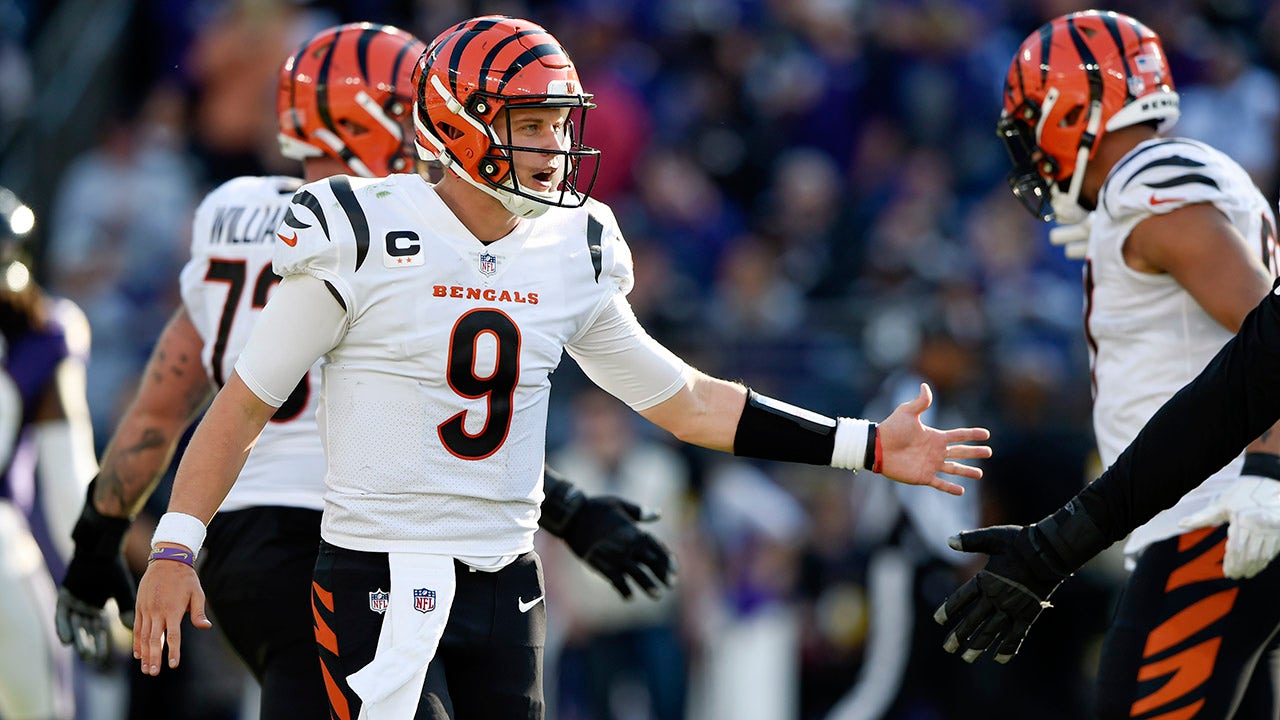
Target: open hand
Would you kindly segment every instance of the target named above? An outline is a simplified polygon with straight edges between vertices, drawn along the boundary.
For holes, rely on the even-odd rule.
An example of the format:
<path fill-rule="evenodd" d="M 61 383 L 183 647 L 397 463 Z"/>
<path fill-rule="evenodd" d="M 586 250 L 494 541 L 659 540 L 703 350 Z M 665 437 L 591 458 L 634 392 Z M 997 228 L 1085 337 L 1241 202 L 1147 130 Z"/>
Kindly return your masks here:
<path fill-rule="evenodd" d="M 922 383 L 919 395 L 914 399 L 899 405 L 878 427 L 881 456 L 881 474 L 895 481 L 913 485 L 926 485 L 954 495 L 963 495 L 964 488 L 937 475 L 942 473 L 975 479 L 981 478 L 983 473 L 980 468 L 955 461 L 991 457 L 990 446 L 966 444 L 989 439 L 990 433 L 986 428 L 965 428 L 939 430 L 924 424 L 919 417 L 932 405 L 932 392 L 927 384 Z"/>

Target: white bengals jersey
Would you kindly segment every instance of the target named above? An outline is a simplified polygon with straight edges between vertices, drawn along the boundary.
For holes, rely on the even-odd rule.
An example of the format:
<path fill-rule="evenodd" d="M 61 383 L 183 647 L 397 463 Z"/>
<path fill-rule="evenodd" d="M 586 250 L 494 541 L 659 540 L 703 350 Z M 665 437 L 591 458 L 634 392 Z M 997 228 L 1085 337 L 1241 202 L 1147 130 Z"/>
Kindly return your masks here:
<path fill-rule="evenodd" d="M 1126 265 L 1122 254 L 1125 241 L 1140 221 L 1193 203 L 1211 203 L 1229 219 L 1271 274 L 1276 275 L 1274 215 L 1268 202 L 1237 163 L 1210 146 L 1185 138 L 1154 139 L 1140 144 L 1115 165 L 1101 189 L 1089 239 L 1085 275 L 1085 326 L 1091 354 L 1094 386 L 1093 420 L 1101 461 L 1109 467 L 1161 405 L 1198 374 L 1233 334 L 1215 321 L 1171 275 L 1138 272 Z M 1238 476 L 1243 458 L 1238 458 L 1132 534 L 1125 551 L 1133 555 L 1149 543 L 1179 534 L 1178 520 L 1204 507 L 1221 486 Z"/>
<path fill-rule="evenodd" d="M 624 300 L 633 283 L 631 256 L 609 208 L 594 201 L 579 209 L 552 208 L 540 218 L 522 220 L 510 234 L 486 245 L 475 238 L 419 175 L 402 174 L 370 180 L 340 176 L 301 187 L 278 231 L 274 268 L 282 276 L 306 274 L 324 281 L 346 311 L 340 342 L 325 355 L 319 422 L 328 462 L 322 536 L 331 543 L 354 550 L 413 552 L 496 558 L 532 550 L 540 503 L 550 378 L 567 348 L 595 381 L 639 410 L 672 397 L 684 384 L 685 365 L 642 333 Z"/>
<path fill-rule="evenodd" d="M 206 196 L 195 213 L 190 259 L 180 275 L 183 303 L 204 344 L 201 358 L 210 378 L 220 386 L 226 381 L 272 288 L 281 280 L 272 270 L 272 256 L 276 238 L 275 231 L 288 209 L 291 197 L 303 181 L 286 177 L 241 177 L 225 183 Z M 305 376 L 265 428 L 220 510 L 229 511 L 258 506 L 282 506 L 323 509 L 324 457 L 316 423 L 320 376 L 314 369 Z"/>

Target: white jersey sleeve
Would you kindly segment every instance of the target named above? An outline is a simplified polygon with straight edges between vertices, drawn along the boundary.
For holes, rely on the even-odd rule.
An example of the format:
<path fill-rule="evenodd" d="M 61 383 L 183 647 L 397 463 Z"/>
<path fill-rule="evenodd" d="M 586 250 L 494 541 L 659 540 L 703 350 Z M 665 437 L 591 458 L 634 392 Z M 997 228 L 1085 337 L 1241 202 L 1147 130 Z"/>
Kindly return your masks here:
<path fill-rule="evenodd" d="M 637 411 L 646 410 L 674 396 L 685 383 L 687 364 L 656 341 L 642 328 L 624 297 L 620 293 L 612 298 L 585 333 L 565 348 L 593 382 Z"/>
<path fill-rule="evenodd" d="M 262 312 L 250 337 L 235 366 L 236 372 L 255 395 L 265 403 L 277 408 L 285 403 L 299 380 L 319 359 L 339 342 L 345 330 L 344 314 L 321 280 L 308 275 L 290 275 L 283 280 Z"/>
<path fill-rule="evenodd" d="M 625 297 L 634 285 L 633 259 L 612 212 L 606 205 L 592 201 L 588 203 L 588 241 L 593 262 L 599 261 L 599 273 L 595 281 L 613 286 L 614 292 L 604 298 L 589 324 L 566 344 L 566 350 L 593 382 L 637 411 L 648 409 L 673 396 L 683 385 L 687 367 L 685 363 L 650 337 L 639 323 Z"/>

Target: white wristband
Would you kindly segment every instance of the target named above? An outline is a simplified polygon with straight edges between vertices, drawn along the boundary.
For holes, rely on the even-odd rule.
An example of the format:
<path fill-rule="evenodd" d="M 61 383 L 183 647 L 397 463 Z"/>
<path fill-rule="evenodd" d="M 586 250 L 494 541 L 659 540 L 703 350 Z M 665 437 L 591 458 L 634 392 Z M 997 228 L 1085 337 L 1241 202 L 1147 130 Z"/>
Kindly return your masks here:
<path fill-rule="evenodd" d="M 199 554 L 206 532 L 206 527 L 199 519 L 189 514 L 174 512 L 166 512 L 159 521 L 153 534 L 151 542 L 152 547 L 161 542 L 178 544 L 188 548 L 194 556 Z"/>
<path fill-rule="evenodd" d="M 866 457 L 868 436 L 872 423 L 866 420 L 838 417 L 836 426 L 831 464 L 832 467 L 857 471 L 864 468 Z"/>

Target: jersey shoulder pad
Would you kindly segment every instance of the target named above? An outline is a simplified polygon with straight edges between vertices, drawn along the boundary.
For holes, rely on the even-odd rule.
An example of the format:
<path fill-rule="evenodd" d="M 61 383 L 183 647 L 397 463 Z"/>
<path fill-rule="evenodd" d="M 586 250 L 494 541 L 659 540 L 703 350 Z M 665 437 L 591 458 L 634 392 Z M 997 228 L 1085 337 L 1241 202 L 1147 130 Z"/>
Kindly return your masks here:
<path fill-rule="evenodd" d="M 1116 219 L 1139 214 L 1164 214 L 1183 206 L 1196 203 L 1218 203 L 1228 199 L 1232 183 L 1231 165 L 1235 163 L 1218 151 L 1200 142 L 1178 138 L 1163 138 L 1140 144 L 1116 165 L 1103 187 L 1099 208 Z"/>
<path fill-rule="evenodd" d="M 273 259 L 275 273 L 282 276 L 303 273 L 329 278 L 358 271 L 365 263 L 369 252 L 370 226 L 364 202 L 369 195 L 368 189 L 372 181 L 341 175 L 302 185 L 294 194 L 278 230 Z"/>
<path fill-rule="evenodd" d="M 607 279 L 611 282 L 624 294 L 629 293 L 634 284 L 634 272 L 632 255 L 611 208 L 603 202 L 589 199 L 583 207 L 586 217 L 587 243 L 596 272 L 596 280 L 601 283 Z"/>

